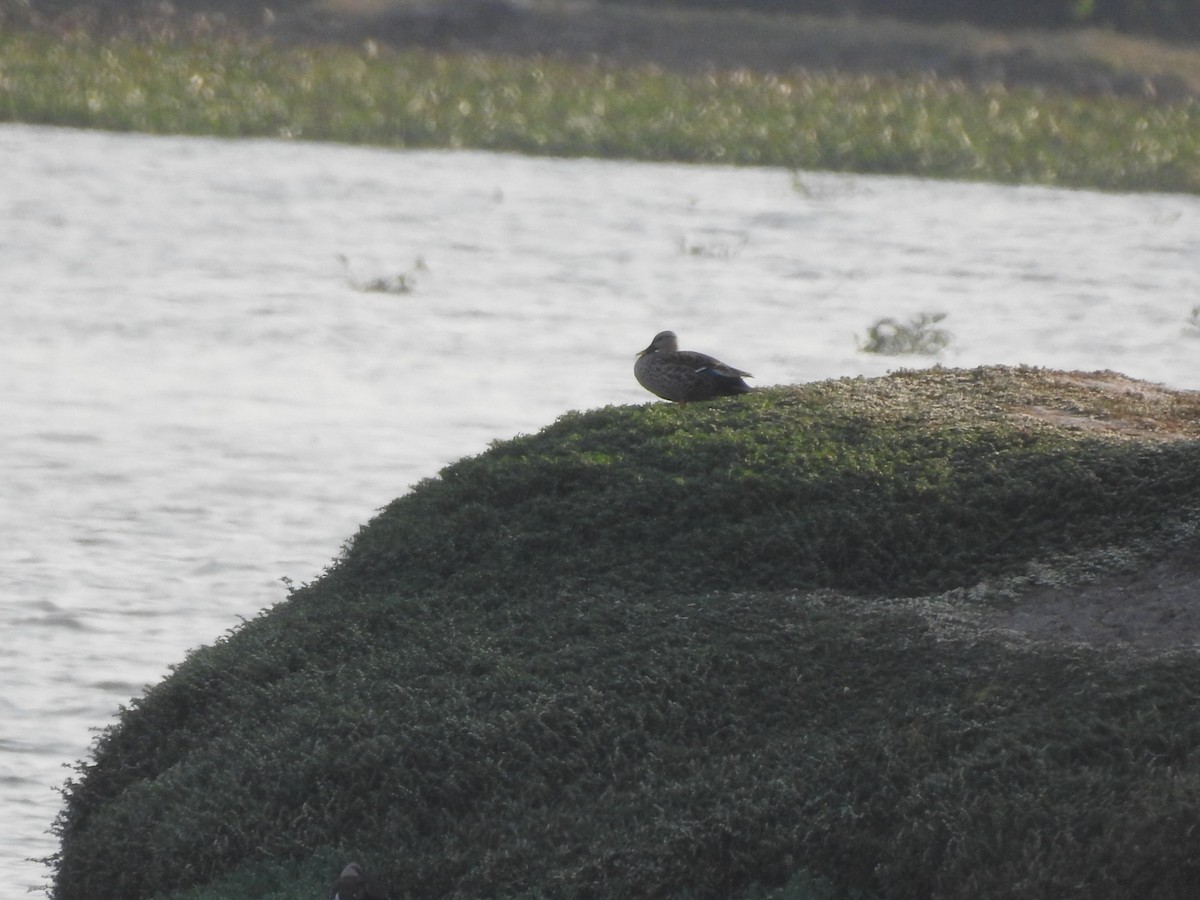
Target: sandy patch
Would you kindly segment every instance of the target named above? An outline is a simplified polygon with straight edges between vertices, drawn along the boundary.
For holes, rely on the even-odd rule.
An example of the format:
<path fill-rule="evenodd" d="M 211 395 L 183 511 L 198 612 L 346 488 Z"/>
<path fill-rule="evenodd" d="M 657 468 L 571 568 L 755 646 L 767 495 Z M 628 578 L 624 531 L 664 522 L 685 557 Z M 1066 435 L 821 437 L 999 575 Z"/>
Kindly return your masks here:
<path fill-rule="evenodd" d="M 1151 650 L 1200 649 L 1200 541 L 1193 546 L 1132 573 L 1111 576 L 1094 583 L 1080 586 L 1035 588 L 1022 595 L 1016 607 L 997 615 L 989 624 L 1033 638 L 1107 646 L 1121 646 Z"/>
<path fill-rule="evenodd" d="M 1041 403 L 1018 407 L 1013 410 L 1015 414 L 1071 429 L 1115 436 L 1166 442 L 1171 441 L 1200 439 L 1200 392 L 1172 390 L 1163 386 L 1130 378 L 1117 372 L 1047 372 L 1047 383 L 1061 385 L 1070 397 L 1064 397 L 1061 404 Z M 1095 396 L 1081 401 L 1078 388 L 1094 392 Z"/>

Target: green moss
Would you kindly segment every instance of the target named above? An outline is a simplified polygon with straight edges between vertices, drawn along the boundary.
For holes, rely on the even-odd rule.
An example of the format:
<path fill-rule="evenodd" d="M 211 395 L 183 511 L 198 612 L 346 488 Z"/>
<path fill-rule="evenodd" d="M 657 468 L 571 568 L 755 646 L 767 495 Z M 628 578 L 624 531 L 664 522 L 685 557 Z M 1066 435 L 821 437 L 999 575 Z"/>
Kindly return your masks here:
<path fill-rule="evenodd" d="M 981 628 L 969 591 L 933 594 L 1117 549 L 1153 555 L 1192 541 L 1200 496 L 1200 399 L 1106 376 L 987 369 L 914 373 L 776 389 L 709 405 L 617 407 L 567 415 L 549 427 L 448 467 L 365 525 L 324 578 L 187 660 L 104 733 L 65 798 L 55 892 L 57 899 L 157 895 L 202 898 L 317 893 L 351 857 L 369 862 L 403 897 L 703 897 L 822 896 L 830 885 L 887 897 L 1191 897 L 1200 874 L 1189 824 L 1200 795 L 1200 662 L 1194 654 L 1156 655 L 1019 643 Z"/>
<path fill-rule="evenodd" d="M 503 598 L 532 581 L 548 592 L 604 585 L 657 591 L 818 588 L 915 594 L 940 591 L 1011 571 L 1034 558 L 1082 548 L 1069 523 L 1084 520 L 1095 547 L 1161 528 L 1163 492 L 1194 493 L 1200 485 L 1190 445 L 1126 444 L 1081 432 L 1024 427 L 1000 415 L 987 419 L 963 402 L 964 393 L 1001 387 L 994 373 L 863 381 L 759 393 L 741 403 L 681 407 L 615 408 L 567 416 L 539 434 L 505 443 L 483 457 L 461 461 L 415 494 L 394 503 L 352 542 L 340 567 L 355 584 L 409 591 L 437 584 Z M 939 404 L 958 401 L 960 419 L 931 434 L 927 419 Z M 606 455 L 620 458 L 620 465 L 598 463 Z"/>

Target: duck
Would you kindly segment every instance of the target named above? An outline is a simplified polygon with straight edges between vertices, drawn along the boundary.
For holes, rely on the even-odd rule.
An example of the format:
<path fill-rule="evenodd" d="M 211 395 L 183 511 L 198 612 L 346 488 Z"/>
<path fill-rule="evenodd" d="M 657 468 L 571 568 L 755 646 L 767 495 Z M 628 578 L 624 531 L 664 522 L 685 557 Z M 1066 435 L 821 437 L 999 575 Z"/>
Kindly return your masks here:
<path fill-rule="evenodd" d="M 634 368 L 635 379 L 646 389 L 661 398 L 681 404 L 712 399 L 721 396 L 745 394 L 753 390 L 743 379 L 752 375 L 700 352 L 678 350 L 678 337 L 671 331 L 663 331 L 656 334 L 648 347 L 638 353 Z"/>

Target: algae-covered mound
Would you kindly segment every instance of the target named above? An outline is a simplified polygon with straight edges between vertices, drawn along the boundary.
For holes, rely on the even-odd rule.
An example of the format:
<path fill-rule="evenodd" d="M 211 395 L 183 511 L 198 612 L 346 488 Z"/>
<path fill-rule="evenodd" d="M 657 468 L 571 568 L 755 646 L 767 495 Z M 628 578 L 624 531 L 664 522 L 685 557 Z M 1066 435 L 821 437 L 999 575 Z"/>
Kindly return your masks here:
<path fill-rule="evenodd" d="M 60 900 L 151 897 L 318 897 L 350 858 L 366 864 L 400 897 L 819 897 L 846 891 L 887 898 L 1194 898 L 1200 881 L 1195 812 L 1200 806 L 1200 656 L 1185 638 L 1168 651 L 1130 640 L 1099 646 L 997 625 L 1046 589 L 1061 592 L 1196 557 L 1200 503 L 1200 396 L 1102 374 L 994 369 L 916 372 L 774 389 L 708 404 L 614 407 L 566 416 L 539 433 L 504 442 L 421 483 L 363 528 L 323 578 L 184 662 L 104 733 L 66 793 L 54 894 Z M 1129 610 L 1144 599 L 1128 590 L 1113 595 Z"/>

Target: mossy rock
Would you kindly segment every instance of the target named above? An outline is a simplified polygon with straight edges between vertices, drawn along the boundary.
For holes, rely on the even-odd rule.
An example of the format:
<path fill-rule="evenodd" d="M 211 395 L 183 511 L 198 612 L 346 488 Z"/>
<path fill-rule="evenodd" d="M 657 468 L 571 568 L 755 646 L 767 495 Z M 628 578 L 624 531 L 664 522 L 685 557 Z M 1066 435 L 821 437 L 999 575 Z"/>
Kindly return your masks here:
<path fill-rule="evenodd" d="M 818 897 L 849 891 L 886 898 L 1193 898 L 1200 880 L 1193 825 L 1200 798 L 1200 660 L 1188 640 L 1085 642 L 1012 626 L 1014 610 L 1161 566 L 1194 566 L 1200 498 L 1200 397 L 1115 375 L 993 368 L 924 371 L 762 390 L 746 397 L 681 407 L 658 403 L 569 414 L 537 434 L 500 443 L 418 485 L 361 530 L 322 579 L 188 659 L 120 715 L 66 791 L 54 894 L 59 900 L 150 897 L 317 897 L 350 858 L 366 863 L 401 897 Z M 1116 598 L 1128 608 L 1144 599 L 1132 591 Z"/>

